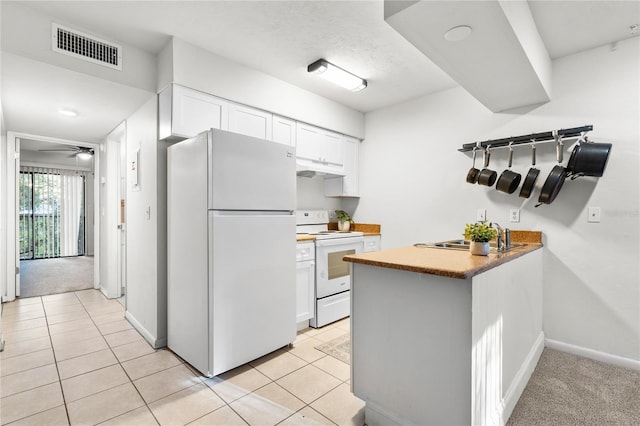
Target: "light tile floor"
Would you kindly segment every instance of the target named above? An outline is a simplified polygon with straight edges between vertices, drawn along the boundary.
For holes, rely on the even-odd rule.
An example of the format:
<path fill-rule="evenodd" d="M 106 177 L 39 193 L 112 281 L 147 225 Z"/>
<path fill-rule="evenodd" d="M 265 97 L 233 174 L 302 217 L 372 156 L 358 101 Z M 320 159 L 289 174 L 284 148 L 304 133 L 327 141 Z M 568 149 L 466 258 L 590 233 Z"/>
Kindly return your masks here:
<path fill-rule="evenodd" d="M 221 425 L 358 425 L 364 425 L 364 404 L 349 391 L 350 370 L 348 365 L 315 349 L 319 345 L 349 332 L 349 320 L 343 320 L 320 329 L 307 329 L 299 333 L 292 347 L 284 348 L 214 378 L 205 378 L 169 350 L 154 350 L 124 318 L 124 307 L 116 300 L 108 300 L 97 289 L 23 299 L 3 305 L 2 326 L 5 348 L 0 354 L 0 423 L 15 425 Z"/>

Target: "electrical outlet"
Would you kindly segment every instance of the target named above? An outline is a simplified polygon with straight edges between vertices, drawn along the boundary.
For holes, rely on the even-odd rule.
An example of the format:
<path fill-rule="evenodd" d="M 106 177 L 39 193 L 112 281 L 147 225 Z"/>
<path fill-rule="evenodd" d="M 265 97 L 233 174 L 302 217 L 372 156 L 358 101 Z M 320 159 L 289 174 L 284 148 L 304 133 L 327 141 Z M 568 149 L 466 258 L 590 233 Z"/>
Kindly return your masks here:
<path fill-rule="evenodd" d="M 486 209 L 478 209 L 477 211 L 477 215 L 476 220 L 479 221 L 485 221 L 486 219 Z"/>
<path fill-rule="evenodd" d="M 600 207 L 588 207 L 588 222 L 591 223 L 599 223 L 601 220 L 601 211 Z"/>
<path fill-rule="evenodd" d="M 509 218 L 510 222 L 512 222 L 516 223 L 520 222 L 520 210 L 518 209 L 511 209 L 510 211 Z"/>

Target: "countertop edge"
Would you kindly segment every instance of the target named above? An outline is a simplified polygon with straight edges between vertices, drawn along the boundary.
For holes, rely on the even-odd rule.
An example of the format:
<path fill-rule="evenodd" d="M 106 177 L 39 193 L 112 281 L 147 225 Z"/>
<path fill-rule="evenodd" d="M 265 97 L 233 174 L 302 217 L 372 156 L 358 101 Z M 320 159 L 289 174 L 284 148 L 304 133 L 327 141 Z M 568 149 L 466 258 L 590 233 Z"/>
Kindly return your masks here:
<path fill-rule="evenodd" d="M 367 265 L 427 274 L 459 279 L 469 279 L 473 277 L 510 261 L 516 259 L 543 247 L 541 243 L 530 244 L 506 253 L 490 255 L 490 261 L 478 267 L 464 270 L 459 270 L 445 269 L 434 266 L 421 266 L 398 263 L 399 262 L 386 262 L 382 260 L 375 260 L 364 258 L 359 255 L 349 255 L 344 257 L 344 260 L 349 262 Z M 422 248 L 419 250 L 437 250 L 442 253 L 443 249 L 431 248 Z"/>

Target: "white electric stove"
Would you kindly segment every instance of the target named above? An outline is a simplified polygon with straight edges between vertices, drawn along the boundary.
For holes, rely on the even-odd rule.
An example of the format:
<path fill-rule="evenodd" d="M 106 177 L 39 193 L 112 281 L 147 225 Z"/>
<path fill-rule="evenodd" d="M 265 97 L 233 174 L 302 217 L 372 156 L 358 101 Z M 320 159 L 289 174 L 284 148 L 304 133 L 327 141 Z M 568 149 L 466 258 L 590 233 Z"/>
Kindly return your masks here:
<path fill-rule="evenodd" d="M 363 232 L 351 231 L 346 231 L 328 230 L 329 214 L 327 210 L 298 210 L 296 213 L 296 233 L 299 235 L 314 235 L 316 240 L 323 239 L 343 238 L 352 237 L 359 237 L 363 236 Z"/>
<path fill-rule="evenodd" d="M 364 247 L 364 240 L 362 232 L 328 230 L 329 216 L 328 211 L 324 210 L 296 211 L 296 234 L 313 235 L 315 239 L 316 286 L 315 290 L 316 302 L 315 316 L 310 322 L 310 326 L 318 328 L 350 315 L 350 301 L 351 271 L 350 264 L 342 260 L 345 255 L 361 253 Z"/>

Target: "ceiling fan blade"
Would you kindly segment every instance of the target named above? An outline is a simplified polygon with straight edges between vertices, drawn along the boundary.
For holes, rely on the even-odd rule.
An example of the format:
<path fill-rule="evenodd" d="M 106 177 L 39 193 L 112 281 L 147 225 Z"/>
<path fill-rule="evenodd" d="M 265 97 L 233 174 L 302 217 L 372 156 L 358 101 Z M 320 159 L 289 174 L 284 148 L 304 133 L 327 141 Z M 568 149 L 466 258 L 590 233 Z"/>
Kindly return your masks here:
<path fill-rule="evenodd" d="M 58 149 L 41 149 L 37 151 L 42 152 L 67 152 L 72 151 L 74 152 L 79 150 L 76 148 L 60 148 Z"/>

